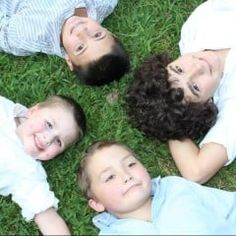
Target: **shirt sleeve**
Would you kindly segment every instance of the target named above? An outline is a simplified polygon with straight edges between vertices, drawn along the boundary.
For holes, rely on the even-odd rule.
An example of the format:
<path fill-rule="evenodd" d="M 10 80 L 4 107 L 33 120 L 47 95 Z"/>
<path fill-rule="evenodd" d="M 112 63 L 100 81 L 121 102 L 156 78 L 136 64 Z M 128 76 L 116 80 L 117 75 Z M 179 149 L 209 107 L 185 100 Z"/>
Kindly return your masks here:
<path fill-rule="evenodd" d="M 18 38 L 17 30 L 19 30 L 20 26 L 20 22 L 18 18 L 18 15 L 16 14 L 10 17 L 6 16 L 3 12 L 0 11 L 0 52 L 3 51 L 10 54 L 24 56 L 32 54 L 28 51 L 22 49 L 21 45 L 23 41 L 19 36 Z"/>
<path fill-rule="evenodd" d="M 227 220 L 234 220 L 236 216 L 236 212 L 235 208 L 236 204 L 236 193 L 215 188 L 204 186 L 194 182 L 185 179 L 181 177 L 174 176 L 170 176 L 165 178 L 169 188 L 168 193 L 173 193 L 172 200 L 176 199 L 176 202 L 178 202 L 178 198 L 183 194 L 183 199 L 186 197 L 185 203 L 188 204 L 188 199 L 190 199 L 189 203 L 193 203 L 193 206 L 197 206 L 199 211 L 197 214 L 200 215 L 203 209 L 214 215 L 215 219 L 219 218 Z M 188 209 L 191 209 L 190 205 Z M 204 217 L 204 214 L 201 216 Z"/>
<path fill-rule="evenodd" d="M 33 219 L 35 215 L 48 209 L 49 208 L 53 207 L 57 209 L 58 205 L 58 200 L 50 189 L 45 176 L 42 177 L 44 178 L 32 178 L 32 176 L 27 177 L 20 179 L 15 185 L 13 190 L 12 191 L 12 200 L 18 204 L 21 207 L 22 211 L 21 210 L 22 216 L 27 220 L 25 221 L 29 221 Z"/>
<path fill-rule="evenodd" d="M 219 216 L 226 219 L 235 219 L 236 215 L 235 207 L 236 203 L 236 193 L 234 192 L 225 191 L 220 189 L 204 186 L 189 181 L 190 188 L 192 188 L 194 195 L 199 199 L 201 199 L 202 205 L 206 207 L 213 213 L 217 216 Z"/>
<path fill-rule="evenodd" d="M 14 106 L 15 106 L 14 102 L 13 102 L 10 100 L 4 97 L 0 96 L 0 121 L 2 121 L 6 119 L 10 119 L 8 118 L 11 117 L 13 113 Z"/>
<path fill-rule="evenodd" d="M 213 142 L 214 143 L 220 144 L 224 146 L 227 150 L 228 162 L 225 164 L 228 165 L 235 159 L 236 155 L 236 127 L 235 123 L 236 117 L 236 113 L 235 106 L 236 108 L 236 103 L 235 99 L 228 99 L 228 101 L 224 103 L 218 115 L 216 124 L 212 127 L 202 141 L 201 140 L 200 147 L 201 147 L 205 144 Z"/>

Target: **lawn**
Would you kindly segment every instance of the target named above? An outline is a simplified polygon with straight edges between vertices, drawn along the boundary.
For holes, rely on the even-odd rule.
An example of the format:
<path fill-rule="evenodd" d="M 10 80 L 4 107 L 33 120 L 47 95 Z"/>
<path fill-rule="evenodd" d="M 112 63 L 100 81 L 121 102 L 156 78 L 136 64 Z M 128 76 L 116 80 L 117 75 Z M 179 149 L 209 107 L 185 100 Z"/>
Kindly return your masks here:
<path fill-rule="evenodd" d="M 112 31 L 123 41 L 129 52 L 131 60 L 131 70 L 120 81 L 101 87 L 91 87 L 81 84 L 68 69 L 63 60 L 59 58 L 40 54 L 27 57 L 17 57 L 0 52 L 0 66 L 1 76 L 0 83 L 1 95 L 20 103 L 29 106 L 54 94 L 61 94 L 71 96 L 81 103 L 86 113 L 88 122 L 88 131 L 84 139 L 79 143 L 74 145 L 66 152 L 54 160 L 43 163 L 48 174 L 48 180 L 52 189 L 60 200 L 59 213 L 64 217 L 70 228 L 73 235 L 94 235 L 98 232 L 91 222 L 94 212 L 88 208 L 86 201 L 77 189 L 76 182 L 76 170 L 82 154 L 89 144 L 96 140 L 103 139 L 114 139 L 128 144 L 138 155 L 153 177 L 159 175 L 163 176 L 179 174 L 171 157 L 166 144 L 147 138 L 140 132 L 132 127 L 126 114 L 124 97 L 129 83 L 133 78 L 134 71 L 145 57 L 153 53 L 167 52 L 174 57 L 179 55 L 178 44 L 181 26 L 193 9 L 204 0 L 121 0 L 113 14 L 104 21 L 104 25 Z M 40 235 L 35 223 L 26 223 L 21 216 L 19 207 L 11 201 L 10 197 L 0 197 L 0 235 Z M 219 172 L 207 185 L 229 190 L 236 190 L 236 163 L 234 163 Z M 110 101 L 109 96 L 112 93 L 118 94 L 118 98 Z"/>

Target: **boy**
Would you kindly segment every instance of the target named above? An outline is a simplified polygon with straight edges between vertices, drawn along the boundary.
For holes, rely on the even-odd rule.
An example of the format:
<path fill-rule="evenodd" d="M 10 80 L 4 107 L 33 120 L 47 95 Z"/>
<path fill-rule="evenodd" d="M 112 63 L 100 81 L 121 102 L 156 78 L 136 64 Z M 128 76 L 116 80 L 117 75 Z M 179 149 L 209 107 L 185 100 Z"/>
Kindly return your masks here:
<path fill-rule="evenodd" d="M 179 177 L 174 177 L 156 178 L 152 180 L 144 166 L 137 160 L 134 153 L 126 146 L 117 142 L 107 141 L 102 141 L 94 144 L 90 147 L 81 161 L 78 173 L 78 182 L 82 191 L 87 198 L 89 206 L 98 212 L 103 212 L 93 218 L 93 222 L 100 230 L 100 235 L 162 235 L 166 234 L 171 235 L 190 235 L 195 234 L 199 235 L 236 234 L 236 193 L 216 189 L 202 186 Z"/>
<path fill-rule="evenodd" d="M 58 204 L 58 200 L 52 191 L 50 191 L 46 173 L 40 161 L 41 160 L 45 161 L 53 158 L 61 153 L 74 142 L 80 139 L 84 136 L 85 128 L 85 116 L 83 111 L 79 104 L 72 99 L 64 96 L 54 96 L 28 109 L 20 104 L 16 104 L 4 97 L 0 97 L 0 159 L 0 194 L 4 196 L 12 195 L 12 200 L 18 204 L 21 208 L 23 217 L 28 221 L 34 219 L 43 235 L 69 235 L 69 230 L 64 221 L 57 213 L 56 210 Z"/>
<path fill-rule="evenodd" d="M 236 82 L 235 78 L 236 74 L 236 33 L 233 29 L 236 21 L 236 0 L 207 0 L 194 10 L 182 27 L 180 45 L 181 56 L 173 61 L 166 56 L 153 56 L 145 61 L 138 71 L 134 80 L 130 86 L 127 100 L 130 114 L 134 119 L 137 125 L 146 135 L 155 137 L 162 141 L 168 141 L 172 156 L 183 177 L 200 183 L 204 183 L 214 176 L 222 167 L 233 162 L 236 156 L 236 127 L 235 122 L 236 116 L 235 109 L 236 103 L 235 94 Z M 193 141 L 205 135 L 198 148 Z"/>
<path fill-rule="evenodd" d="M 55 1 L 41 0 L 21 1 L 23 0 L 6 0 L 0 2 L 0 51 L 4 51 L 15 55 L 22 56 L 28 55 L 39 52 L 58 56 L 65 59 L 70 69 L 85 83 L 91 85 L 101 85 L 119 79 L 128 70 L 129 64 L 128 56 L 121 42 L 110 32 L 99 24 L 114 10 L 118 0 L 97 0 L 93 1 L 87 0 L 59 0 Z"/>

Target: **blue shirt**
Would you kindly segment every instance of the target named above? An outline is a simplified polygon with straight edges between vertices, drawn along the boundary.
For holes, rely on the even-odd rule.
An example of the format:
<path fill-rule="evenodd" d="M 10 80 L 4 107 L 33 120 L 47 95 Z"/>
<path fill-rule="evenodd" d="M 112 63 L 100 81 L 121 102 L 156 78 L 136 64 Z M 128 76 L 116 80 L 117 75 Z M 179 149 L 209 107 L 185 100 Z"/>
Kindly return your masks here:
<path fill-rule="evenodd" d="M 173 235 L 231 235 L 236 234 L 236 193 L 221 190 L 200 185 L 194 182 L 188 181 L 183 178 L 172 176 L 174 177 L 157 178 L 153 179 L 152 188 L 153 194 L 151 214 L 152 214 L 152 221 L 150 222 L 134 219 L 119 219 L 107 212 L 101 213 L 93 218 L 93 222 L 100 230 L 100 235 L 162 235 L 166 234 Z"/>
<path fill-rule="evenodd" d="M 86 7 L 88 16 L 101 23 L 114 9 L 117 4 L 118 0 L 4 0 L 0 0 L 0 51 L 2 51 L 16 55 L 21 56 L 29 55 L 33 53 L 40 52 L 48 54 L 53 54 L 61 57 L 65 57 L 65 52 L 60 43 L 60 36 L 62 27 L 66 19 L 73 15 L 76 8 Z"/>

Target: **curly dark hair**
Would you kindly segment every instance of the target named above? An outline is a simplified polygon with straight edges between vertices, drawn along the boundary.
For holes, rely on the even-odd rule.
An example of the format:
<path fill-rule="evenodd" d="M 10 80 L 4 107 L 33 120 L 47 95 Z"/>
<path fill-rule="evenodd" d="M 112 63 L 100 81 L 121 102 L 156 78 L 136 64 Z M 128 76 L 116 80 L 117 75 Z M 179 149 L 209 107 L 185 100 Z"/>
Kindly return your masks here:
<path fill-rule="evenodd" d="M 88 85 L 95 86 L 100 86 L 111 82 L 115 80 L 119 80 L 129 69 L 129 56 L 122 43 L 118 38 L 114 37 L 114 43 L 110 52 L 104 55 L 100 58 L 87 64 L 82 66 L 80 65 L 76 65 L 72 62 L 74 72 L 78 78 L 83 82 Z"/>
<path fill-rule="evenodd" d="M 136 71 L 134 79 L 130 84 L 126 98 L 128 113 L 134 123 L 134 125 L 148 136 L 157 138 L 161 141 L 164 142 L 171 139 L 176 139 L 180 140 L 186 138 L 197 139 L 203 135 L 215 124 L 218 111 L 216 105 L 212 102 L 198 103 L 188 102 L 184 101 L 184 91 L 180 88 L 171 88 L 171 84 L 168 81 L 168 72 L 166 68 L 167 66 L 172 60 L 168 55 L 164 54 L 154 55 L 144 60 L 143 64 Z"/>

